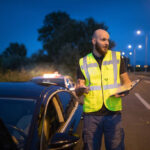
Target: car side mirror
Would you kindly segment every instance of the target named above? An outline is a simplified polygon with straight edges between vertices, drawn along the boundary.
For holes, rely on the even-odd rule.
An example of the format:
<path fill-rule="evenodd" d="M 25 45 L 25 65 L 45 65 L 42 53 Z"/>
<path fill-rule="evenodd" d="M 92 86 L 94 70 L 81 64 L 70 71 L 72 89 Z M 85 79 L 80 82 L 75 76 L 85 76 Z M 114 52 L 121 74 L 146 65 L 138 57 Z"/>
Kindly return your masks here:
<path fill-rule="evenodd" d="M 76 146 L 76 144 L 79 140 L 80 138 L 76 136 L 70 135 L 69 135 L 66 133 L 56 133 L 52 138 L 49 145 L 48 146 L 48 150 L 53 150 L 57 149 L 57 150 L 61 149 L 65 149 L 72 148 L 75 144 Z"/>

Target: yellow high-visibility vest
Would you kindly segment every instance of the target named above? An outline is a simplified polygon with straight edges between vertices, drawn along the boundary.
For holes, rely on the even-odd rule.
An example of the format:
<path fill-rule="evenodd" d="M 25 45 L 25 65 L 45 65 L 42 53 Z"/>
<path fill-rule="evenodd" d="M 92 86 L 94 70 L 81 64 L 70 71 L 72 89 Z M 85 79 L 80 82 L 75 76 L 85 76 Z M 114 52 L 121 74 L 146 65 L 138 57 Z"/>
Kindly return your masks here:
<path fill-rule="evenodd" d="M 110 96 L 120 85 L 120 52 L 116 52 L 114 51 L 108 50 L 102 62 L 102 65 L 100 70 L 99 65 L 94 57 L 92 53 L 90 53 L 84 57 L 79 60 L 80 67 L 83 74 L 85 78 L 86 84 L 86 86 L 88 86 L 90 90 L 88 94 L 84 94 L 84 98 L 83 111 L 86 112 L 95 112 L 101 109 L 103 104 L 104 102 L 104 104 L 108 110 L 113 111 L 117 111 L 122 110 L 122 102 L 121 98 L 117 98 L 113 96 L 111 98 Z"/>

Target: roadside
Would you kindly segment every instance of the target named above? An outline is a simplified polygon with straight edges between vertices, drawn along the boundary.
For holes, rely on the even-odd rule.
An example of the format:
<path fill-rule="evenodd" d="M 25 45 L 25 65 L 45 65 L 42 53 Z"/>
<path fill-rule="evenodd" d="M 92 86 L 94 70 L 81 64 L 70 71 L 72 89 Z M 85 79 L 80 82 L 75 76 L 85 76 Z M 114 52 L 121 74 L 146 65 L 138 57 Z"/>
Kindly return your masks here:
<path fill-rule="evenodd" d="M 128 73 L 131 78 L 132 80 L 132 78 L 135 79 L 139 78 L 142 79 L 150 79 L 150 72 L 134 72 L 136 73 L 131 72 L 133 73 L 129 72 Z"/>

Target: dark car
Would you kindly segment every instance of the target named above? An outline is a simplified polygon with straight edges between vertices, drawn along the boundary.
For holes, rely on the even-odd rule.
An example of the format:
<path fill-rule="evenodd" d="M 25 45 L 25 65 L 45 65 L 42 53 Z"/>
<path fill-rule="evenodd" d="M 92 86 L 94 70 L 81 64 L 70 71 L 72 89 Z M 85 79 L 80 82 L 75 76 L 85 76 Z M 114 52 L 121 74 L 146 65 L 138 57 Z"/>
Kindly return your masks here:
<path fill-rule="evenodd" d="M 70 148 L 72 149 L 74 145 L 79 141 L 79 137 L 75 135 L 82 113 L 82 107 L 78 104 L 77 97 L 69 90 L 64 87 L 52 85 L 46 86 L 32 82 L 9 82 L 5 83 L 1 82 L 0 85 L 0 150 L 4 149 L 29 150 L 37 150 L 60 149 Z"/>

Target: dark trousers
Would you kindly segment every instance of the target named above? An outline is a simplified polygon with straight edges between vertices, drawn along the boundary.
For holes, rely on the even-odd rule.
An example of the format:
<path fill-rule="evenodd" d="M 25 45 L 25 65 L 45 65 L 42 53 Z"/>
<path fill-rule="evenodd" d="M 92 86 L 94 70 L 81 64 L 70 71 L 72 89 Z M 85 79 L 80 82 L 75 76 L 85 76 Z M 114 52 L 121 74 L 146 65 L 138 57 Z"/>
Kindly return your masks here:
<path fill-rule="evenodd" d="M 84 121 L 83 134 L 84 150 L 100 150 L 101 146 L 102 136 L 104 133 L 105 144 L 106 150 L 124 150 L 124 132 L 122 127 L 121 118 L 121 114 L 116 114 L 109 116 L 99 116 L 91 115 L 87 114 L 89 115 L 84 115 Z"/>

